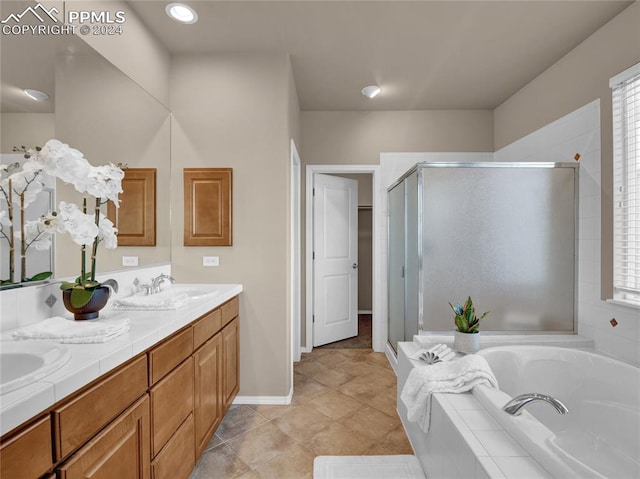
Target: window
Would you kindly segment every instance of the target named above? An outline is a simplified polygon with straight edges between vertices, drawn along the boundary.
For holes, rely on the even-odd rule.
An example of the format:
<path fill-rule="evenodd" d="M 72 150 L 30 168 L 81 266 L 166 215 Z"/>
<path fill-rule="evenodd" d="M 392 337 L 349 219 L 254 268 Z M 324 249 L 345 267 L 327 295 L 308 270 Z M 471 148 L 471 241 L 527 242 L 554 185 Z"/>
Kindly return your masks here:
<path fill-rule="evenodd" d="M 614 299 L 640 306 L 640 62 L 610 80 L 613 102 L 613 124 L 614 212 Z"/>

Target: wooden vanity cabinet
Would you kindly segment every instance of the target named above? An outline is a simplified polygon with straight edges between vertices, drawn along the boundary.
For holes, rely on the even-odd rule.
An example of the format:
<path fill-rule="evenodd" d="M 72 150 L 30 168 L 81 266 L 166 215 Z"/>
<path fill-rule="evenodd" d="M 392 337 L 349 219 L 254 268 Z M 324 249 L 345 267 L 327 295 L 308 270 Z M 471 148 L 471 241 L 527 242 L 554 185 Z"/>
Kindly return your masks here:
<path fill-rule="evenodd" d="M 200 456 L 223 418 L 222 379 L 222 334 L 216 334 L 194 353 L 194 402 L 195 436 L 196 454 Z"/>
<path fill-rule="evenodd" d="M 222 331 L 223 369 L 223 416 L 227 412 L 235 397 L 239 389 L 239 318 L 235 317 L 232 321 L 227 324 Z"/>
<path fill-rule="evenodd" d="M 107 427 L 58 468 L 58 479 L 90 479 L 107 478 L 130 479 L 150 479 L 149 422 L 149 397 L 145 395 L 123 413 Z"/>
<path fill-rule="evenodd" d="M 48 416 L 39 420 L 19 433 L 7 442 L 3 443 L 0 449 L 0 478 L 25 479 L 31 479 L 39 477 L 51 469 L 53 465 L 52 454 L 51 427 L 50 419 Z"/>

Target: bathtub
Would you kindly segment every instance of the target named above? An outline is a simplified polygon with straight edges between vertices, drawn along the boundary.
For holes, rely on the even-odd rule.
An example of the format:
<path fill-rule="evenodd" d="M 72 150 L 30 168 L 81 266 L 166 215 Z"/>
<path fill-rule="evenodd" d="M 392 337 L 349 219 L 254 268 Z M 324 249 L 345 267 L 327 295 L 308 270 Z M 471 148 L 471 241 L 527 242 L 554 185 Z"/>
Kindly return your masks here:
<path fill-rule="evenodd" d="M 482 386 L 474 388 L 473 395 L 505 430 L 541 465 L 556 478 L 612 478 L 627 479 L 640 478 L 640 369 L 610 358 L 582 350 L 543 346 L 504 346 L 482 350 L 478 353 L 486 358 L 499 381 L 500 392 Z M 517 395 L 531 392 L 547 394 L 563 402 L 569 408 L 569 415 L 560 415 L 548 404 L 537 402 L 526 406 L 520 416 L 512 416 L 502 411 L 502 406 Z"/>

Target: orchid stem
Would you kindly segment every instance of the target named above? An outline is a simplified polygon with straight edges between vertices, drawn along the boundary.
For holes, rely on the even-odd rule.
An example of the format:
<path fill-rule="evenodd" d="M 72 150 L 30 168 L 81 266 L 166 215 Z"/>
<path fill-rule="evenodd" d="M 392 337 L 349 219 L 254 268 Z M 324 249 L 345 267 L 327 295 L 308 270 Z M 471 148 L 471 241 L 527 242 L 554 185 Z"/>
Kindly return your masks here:
<path fill-rule="evenodd" d="M 94 239 L 93 244 L 91 260 L 91 281 L 95 281 L 96 271 L 96 260 L 99 237 L 98 234 Z M 100 206 L 101 202 L 100 198 L 96 198 L 95 207 L 95 223 L 97 227 L 99 227 L 100 213 Z"/>
<path fill-rule="evenodd" d="M 20 194 L 20 215 L 21 229 L 20 233 L 21 251 L 21 281 L 26 282 L 26 250 L 25 235 L 24 200 L 24 192 Z"/>
<path fill-rule="evenodd" d="M 14 238 L 13 213 L 13 206 L 12 181 L 10 178 L 8 181 L 8 210 L 9 220 L 11 224 L 9 231 L 9 282 L 12 283 L 14 282 L 15 270 L 15 242 Z"/>
<path fill-rule="evenodd" d="M 85 264 L 86 260 L 86 245 L 83 244 L 81 247 L 81 275 L 80 279 L 82 285 L 85 281 L 86 277 L 86 268 Z M 87 214 L 86 213 L 87 207 L 87 203 L 86 198 L 83 198 L 83 213 Z"/>

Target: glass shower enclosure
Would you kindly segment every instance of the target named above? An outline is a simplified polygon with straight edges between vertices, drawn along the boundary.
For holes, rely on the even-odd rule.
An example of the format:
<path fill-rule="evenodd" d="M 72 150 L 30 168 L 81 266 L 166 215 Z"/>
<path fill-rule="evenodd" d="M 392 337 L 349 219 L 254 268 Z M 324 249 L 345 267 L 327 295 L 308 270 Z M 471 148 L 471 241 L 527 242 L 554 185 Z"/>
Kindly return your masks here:
<path fill-rule="evenodd" d="M 399 341 L 408 341 L 421 332 L 450 332 L 454 330 L 453 317 L 449 304 L 463 303 L 470 295 L 479 312 L 491 311 L 481 324 L 481 330 L 505 333 L 572 333 L 575 327 L 577 260 L 577 200 L 578 164 L 566 163 L 418 163 L 388 189 L 388 340 L 395 352 Z"/>

